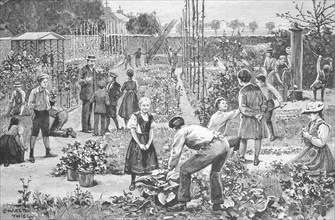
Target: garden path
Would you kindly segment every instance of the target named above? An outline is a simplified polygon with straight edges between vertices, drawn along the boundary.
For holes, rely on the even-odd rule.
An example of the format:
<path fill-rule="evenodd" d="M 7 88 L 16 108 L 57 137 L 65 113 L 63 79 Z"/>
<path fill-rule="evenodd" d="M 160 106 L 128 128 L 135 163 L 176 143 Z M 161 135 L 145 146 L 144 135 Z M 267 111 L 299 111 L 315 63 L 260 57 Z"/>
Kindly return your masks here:
<path fill-rule="evenodd" d="M 74 141 L 78 141 L 82 143 L 89 139 L 97 140 L 99 138 L 88 134 L 80 132 L 81 128 L 81 106 L 80 106 L 69 114 L 69 119 L 65 126 L 66 127 L 73 127 L 77 134 L 77 138 L 75 139 L 70 138 L 50 137 L 50 140 L 52 151 L 60 156 L 53 158 L 44 158 L 45 151 L 41 137 L 36 141 L 35 151 L 36 161 L 34 164 L 27 162 L 19 164 L 13 164 L 8 167 L 0 166 L 1 180 L 0 188 L 1 196 L 0 204 L 9 203 L 16 203 L 19 196 L 18 190 L 22 188 L 20 178 L 24 178 L 26 179 L 30 176 L 32 180 L 29 185 L 29 189 L 32 191 L 38 190 L 45 193 L 55 196 L 63 197 L 74 191 L 75 187 L 78 182 L 70 182 L 66 180 L 66 177 L 52 177 L 50 173 L 56 166 L 62 153 L 61 149 L 69 143 L 74 143 Z M 91 192 L 95 199 L 99 199 L 101 195 L 104 200 L 108 200 L 110 195 L 122 195 L 124 190 L 128 191 L 128 186 L 130 182 L 130 177 L 127 175 L 115 176 L 117 175 L 96 175 L 95 178 L 98 184 L 94 187 L 85 189 Z M 181 107 L 186 123 L 198 123 L 194 115 L 193 110 L 187 98 L 185 91 L 182 88 Z M 117 81 L 121 84 L 128 79 L 127 78 L 123 65 L 113 69 L 118 75 Z M 178 84 L 182 86 L 180 78 L 181 69 L 177 69 L 178 80 Z M 124 127 L 124 123 L 122 119 L 118 117 L 121 127 Z M 167 123 L 158 123 L 158 126 L 167 126 Z M 110 128 L 114 128 L 113 122 L 111 122 Z M 123 97 L 121 97 L 118 104 L 120 105 Z M 28 151 L 25 156 L 25 159 L 28 159 Z M 138 192 L 134 192 L 136 195 Z"/>

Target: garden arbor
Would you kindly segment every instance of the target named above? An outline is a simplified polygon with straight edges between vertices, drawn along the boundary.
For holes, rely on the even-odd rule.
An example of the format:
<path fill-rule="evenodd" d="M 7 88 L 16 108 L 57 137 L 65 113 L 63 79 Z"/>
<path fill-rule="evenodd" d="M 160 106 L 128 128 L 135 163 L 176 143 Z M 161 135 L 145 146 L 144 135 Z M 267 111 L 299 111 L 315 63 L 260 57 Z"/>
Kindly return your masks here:
<path fill-rule="evenodd" d="M 65 38 L 53 32 L 28 32 L 17 37 L 11 39 L 11 49 L 14 53 L 14 58 L 17 60 L 20 56 L 21 58 L 26 50 L 28 58 L 31 54 L 32 58 L 39 58 L 43 63 L 48 64 L 52 71 L 64 71 L 64 61 L 65 63 L 64 57 L 65 49 L 64 45 L 65 41 Z"/>

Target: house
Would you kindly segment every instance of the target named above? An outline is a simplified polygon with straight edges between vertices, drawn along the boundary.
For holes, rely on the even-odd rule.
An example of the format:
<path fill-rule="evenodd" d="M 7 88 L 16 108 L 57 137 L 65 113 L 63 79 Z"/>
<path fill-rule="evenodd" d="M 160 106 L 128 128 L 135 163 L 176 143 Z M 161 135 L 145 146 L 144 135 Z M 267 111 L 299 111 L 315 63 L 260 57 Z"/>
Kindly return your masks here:
<path fill-rule="evenodd" d="M 120 34 L 126 34 L 128 33 L 126 29 L 126 24 L 129 20 L 129 19 L 124 13 L 120 6 L 119 8 L 116 12 L 112 12 L 111 8 L 109 7 L 104 7 L 104 12 L 102 16 L 101 15 L 101 19 L 105 21 L 106 25 L 107 35 Z"/>

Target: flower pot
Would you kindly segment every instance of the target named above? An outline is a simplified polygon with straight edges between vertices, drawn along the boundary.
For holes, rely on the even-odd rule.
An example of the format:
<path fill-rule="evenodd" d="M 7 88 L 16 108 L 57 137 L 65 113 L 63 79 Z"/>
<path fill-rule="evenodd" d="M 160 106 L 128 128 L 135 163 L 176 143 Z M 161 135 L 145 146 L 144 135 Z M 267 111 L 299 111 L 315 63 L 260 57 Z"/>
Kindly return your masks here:
<path fill-rule="evenodd" d="M 79 185 L 83 187 L 93 187 L 94 181 L 94 171 L 79 170 L 78 172 L 79 176 Z"/>
<path fill-rule="evenodd" d="M 71 167 L 67 167 L 67 180 L 70 181 L 77 181 L 78 179 L 78 172 L 75 168 Z"/>

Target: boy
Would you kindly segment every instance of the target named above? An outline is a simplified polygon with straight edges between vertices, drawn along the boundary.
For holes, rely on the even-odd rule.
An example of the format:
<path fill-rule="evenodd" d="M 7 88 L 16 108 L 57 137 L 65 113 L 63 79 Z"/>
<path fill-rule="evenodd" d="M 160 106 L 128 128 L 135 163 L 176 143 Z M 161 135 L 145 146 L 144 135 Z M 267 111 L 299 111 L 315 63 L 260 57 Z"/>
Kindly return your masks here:
<path fill-rule="evenodd" d="M 140 61 L 141 55 L 145 55 L 146 54 L 141 52 L 141 48 L 137 48 L 139 49 L 134 53 L 135 57 L 135 63 L 136 67 L 137 67 L 141 66 L 141 62 Z"/>
<path fill-rule="evenodd" d="M 266 83 L 266 79 L 265 75 L 259 74 L 261 75 L 256 76 L 256 84 L 258 85 L 262 92 L 267 102 L 267 109 L 265 115 L 266 123 L 269 129 L 270 133 L 270 141 L 274 141 L 275 139 L 274 131 L 272 122 L 271 120 L 274 108 L 275 108 L 274 99 L 277 99 L 281 107 L 282 105 L 283 100 L 279 92 L 271 85 Z"/>
<path fill-rule="evenodd" d="M 259 87 L 251 83 L 251 73 L 245 69 L 241 69 L 237 75 L 239 84 L 243 87 L 240 90 L 238 99 L 239 101 L 239 109 L 241 113 L 241 117 L 238 135 L 241 139 L 241 143 L 239 151 L 241 162 L 245 161 L 245 156 L 247 145 L 247 141 L 251 139 L 255 141 L 254 166 L 258 166 L 260 162 L 259 155 L 261 150 L 262 140 L 267 135 L 263 127 L 262 118 L 263 118 L 267 108 L 267 104 L 266 100 Z"/>
<path fill-rule="evenodd" d="M 131 59 L 131 55 L 129 52 L 125 57 L 124 64 L 125 62 L 125 70 L 127 69 L 128 63 L 130 67 L 134 69 L 133 65 L 132 67 Z"/>
<path fill-rule="evenodd" d="M 99 127 L 99 118 L 101 122 L 101 135 L 103 136 L 105 133 L 106 125 L 105 127 L 106 117 L 106 105 L 110 105 L 110 103 L 109 98 L 107 93 L 104 89 L 106 85 L 107 84 L 103 81 L 98 81 L 98 86 L 99 90 L 95 92 L 90 100 L 90 104 L 94 102 L 94 136 L 99 136 L 98 125 Z"/>
<path fill-rule="evenodd" d="M 236 136 L 227 136 L 227 123 L 237 117 L 240 113 L 239 109 L 227 112 L 228 106 L 227 102 L 224 98 L 220 97 L 220 98 L 216 99 L 214 104 L 218 111 L 212 115 L 209 122 L 207 126 L 208 128 L 218 132 L 220 133 L 227 138 L 228 141 L 231 149 L 232 147 L 234 151 L 238 150 L 240 142 L 240 138 Z"/>
<path fill-rule="evenodd" d="M 119 129 L 119 125 L 117 119 L 117 103 L 119 98 L 120 98 L 122 93 L 121 92 L 120 88 L 121 88 L 120 84 L 116 82 L 117 75 L 115 73 L 111 72 L 110 71 L 108 79 L 109 83 L 107 86 L 107 91 L 110 103 L 110 105 L 107 105 L 106 112 L 107 110 L 107 119 L 106 132 L 110 132 L 109 131 L 110 118 L 112 118 L 114 122 L 117 129 L 118 131 Z"/>
<path fill-rule="evenodd" d="M 15 82 L 14 85 L 15 90 L 13 92 L 10 101 L 10 103 L 7 114 L 10 115 L 22 115 L 24 110 L 25 104 L 26 93 L 22 90 L 22 87 L 20 83 L 19 82 Z"/>
<path fill-rule="evenodd" d="M 39 86 L 33 89 L 30 94 L 28 103 L 28 107 L 33 110 L 33 122 L 31 135 L 30 142 L 30 154 L 28 162 L 35 163 L 34 152 L 34 148 L 36 140 L 40 129 L 42 132 L 43 142 L 46 149 L 46 157 L 55 157 L 58 155 L 51 153 L 49 138 L 49 110 L 50 110 L 49 91 L 47 90 L 48 80 L 48 74 L 41 74 L 37 76 L 37 80 L 39 84 Z"/>
<path fill-rule="evenodd" d="M 324 100 L 324 93 L 326 86 L 329 74 L 332 69 L 332 59 L 328 60 L 330 61 L 330 64 L 328 66 L 327 64 L 323 66 L 322 70 L 321 67 L 321 61 L 322 57 L 321 54 L 318 58 L 317 63 L 317 77 L 313 84 L 312 84 L 310 88 L 313 90 L 314 100 L 316 101 L 317 90 L 321 89 L 321 99 L 322 103 Z"/>

